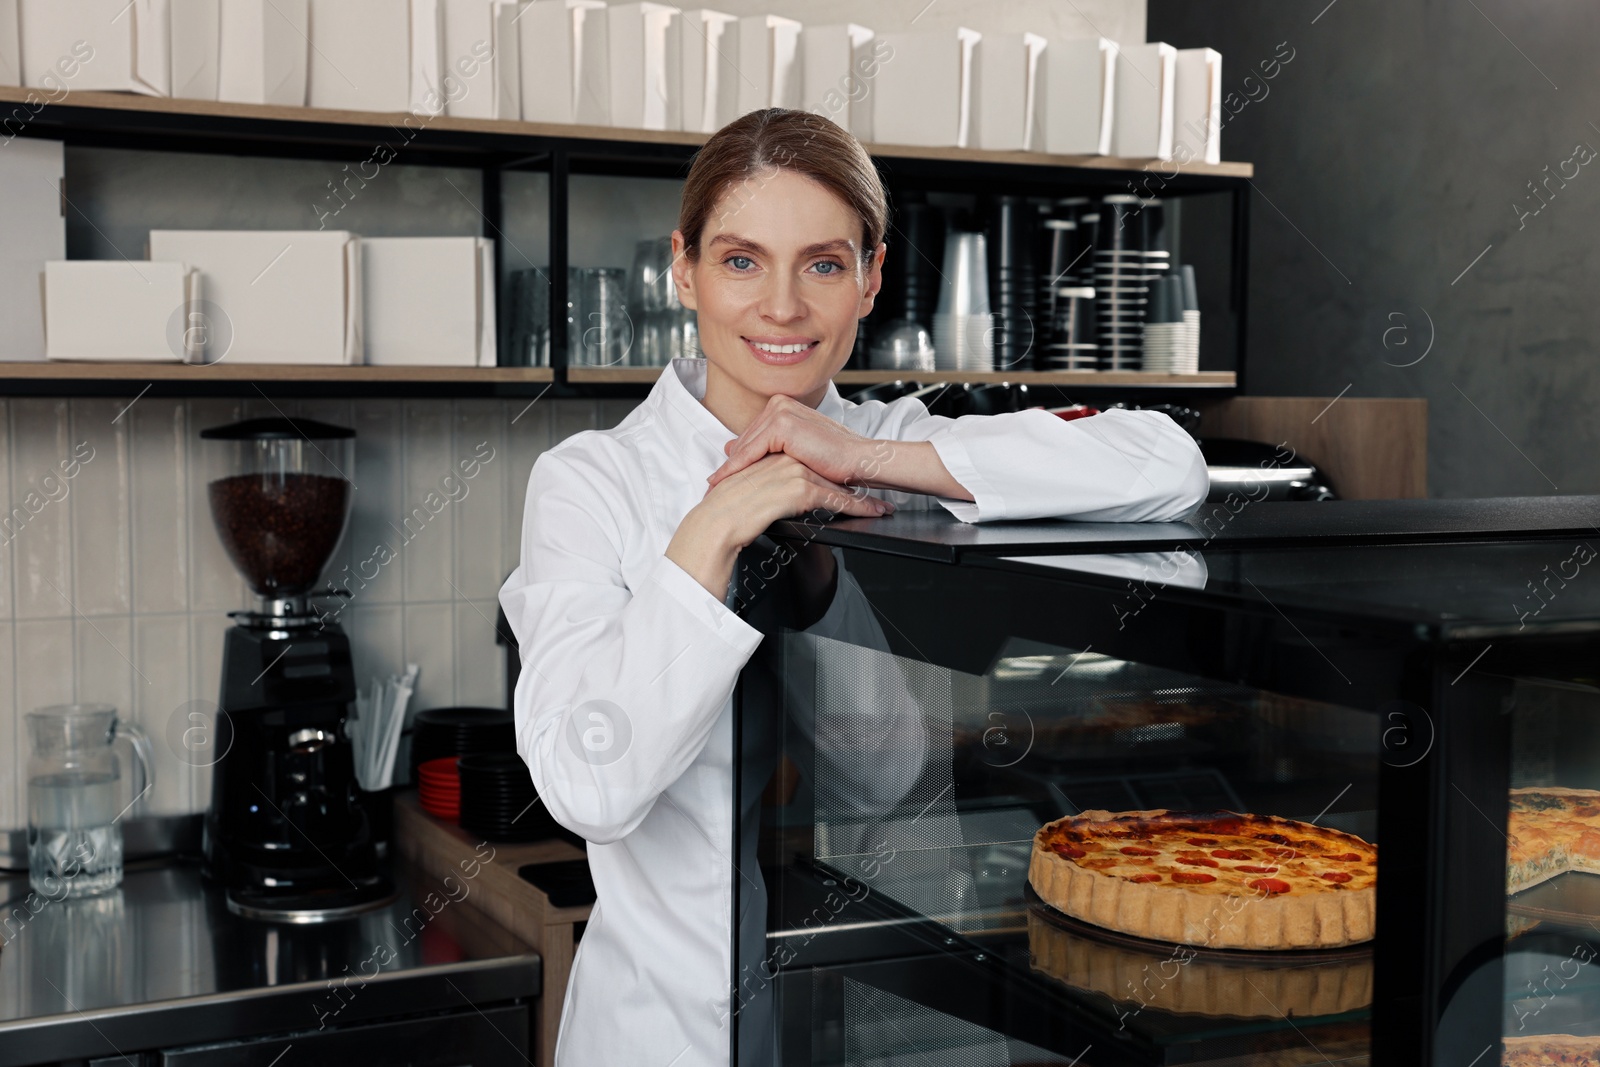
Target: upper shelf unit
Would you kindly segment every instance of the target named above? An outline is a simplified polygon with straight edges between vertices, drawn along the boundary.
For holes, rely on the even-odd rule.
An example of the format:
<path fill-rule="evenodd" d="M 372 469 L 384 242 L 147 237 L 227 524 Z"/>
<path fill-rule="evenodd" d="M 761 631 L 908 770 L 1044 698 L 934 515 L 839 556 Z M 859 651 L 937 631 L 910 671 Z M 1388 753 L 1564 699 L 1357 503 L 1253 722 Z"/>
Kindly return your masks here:
<path fill-rule="evenodd" d="M 480 169 L 485 173 L 484 236 L 498 237 L 503 221 L 497 173 L 506 170 L 541 170 L 549 173 L 551 304 L 566 303 L 568 175 L 601 174 L 681 179 L 706 135 L 698 133 L 199 101 L 110 92 L 71 92 L 57 102 L 42 103 L 39 91 L 0 86 L 0 128 L 5 134 L 49 138 L 75 146 L 344 161 L 370 159 L 386 145 L 395 163 Z M 0 363 L 0 395 L 200 395 L 253 396 L 266 389 L 274 396 L 642 396 L 660 371 L 649 367 L 567 367 L 563 358 L 554 368 L 518 366 L 485 368 L 342 366 Z M 1254 171 L 1250 163 L 1184 164 L 1156 160 L 902 145 L 868 144 L 892 186 L 958 193 L 985 193 L 1000 188 L 1023 195 L 1056 196 L 1087 192 L 1227 192 L 1242 202 Z M 1144 395 L 1237 389 L 1243 376 L 1231 370 L 1182 375 L 1133 372 L 998 372 L 920 374 L 928 380 L 960 382 L 1015 381 L 1080 390 L 1135 390 Z M 908 377 L 905 373 L 849 369 L 836 376 L 842 387 Z M 565 322 L 552 322 L 552 350 L 564 352 Z M 1241 254 L 1233 267 L 1235 291 L 1243 290 Z M 1239 254 L 1246 230 L 1236 222 L 1233 238 Z"/>

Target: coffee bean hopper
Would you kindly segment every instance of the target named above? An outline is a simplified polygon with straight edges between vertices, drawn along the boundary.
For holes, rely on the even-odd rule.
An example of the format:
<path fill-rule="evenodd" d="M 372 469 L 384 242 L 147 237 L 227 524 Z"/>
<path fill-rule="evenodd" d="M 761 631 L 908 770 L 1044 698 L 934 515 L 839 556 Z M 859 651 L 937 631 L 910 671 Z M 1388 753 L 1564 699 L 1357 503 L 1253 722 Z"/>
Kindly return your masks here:
<path fill-rule="evenodd" d="M 212 794 L 204 825 L 204 871 L 225 889 L 229 910 L 249 917 L 291 922 L 310 922 L 344 917 L 393 899 L 393 885 L 380 869 L 373 834 L 359 794 L 346 721 L 356 694 L 348 637 L 313 609 L 314 591 L 322 571 L 341 539 L 351 506 L 354 430 L 304 419 L 260 418 L 205 430 L 208 501 L 221 543 L 258 598 L 256 610 L 229 613 L 236 623 L 225 636 L 219 711 L 214 732 Z"/>

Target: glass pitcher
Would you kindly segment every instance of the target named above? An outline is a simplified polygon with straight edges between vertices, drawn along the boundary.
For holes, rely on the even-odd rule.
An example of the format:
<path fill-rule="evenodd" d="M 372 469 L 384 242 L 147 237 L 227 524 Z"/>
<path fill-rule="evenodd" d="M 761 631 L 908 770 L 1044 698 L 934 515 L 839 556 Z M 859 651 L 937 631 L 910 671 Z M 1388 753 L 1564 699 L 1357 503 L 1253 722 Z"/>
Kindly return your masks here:
<path fill-rule="evenodd" d="M 46 706 L 26 715 L 32 746 L 27 771 L 29 823 L 28 828 L 30 882 L 34 890 L 49 899 L 89 896 L 114 889 L 123 881 L 122 832 L 117 820 L 145 794 L 153 781 L 150 742 L 139 726 L 118 720 L 114 706 L 100 704 Z M 114 746 L 117 739 L 127 741 L 134 752 L 136 771 L 131 803 L 117 787 L 122 774 Z"/>

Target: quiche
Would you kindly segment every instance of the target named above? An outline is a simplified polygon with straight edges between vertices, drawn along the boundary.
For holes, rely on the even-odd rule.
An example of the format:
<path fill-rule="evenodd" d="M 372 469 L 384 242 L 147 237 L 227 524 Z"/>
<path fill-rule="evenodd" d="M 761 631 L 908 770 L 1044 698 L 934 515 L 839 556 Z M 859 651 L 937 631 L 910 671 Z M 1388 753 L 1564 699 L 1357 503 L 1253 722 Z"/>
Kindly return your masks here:
<path fill-rule="evenodd" d="M 1600 1067 L 1600 1037 L 1578 1037 L 1570 1035 L 1544 1035 L 1538 1036 L 1504 1038 L 1503 1067 Z"/>
<path fill-rule="evenodd" d="M 1554 787 L 1512 789 L 1508 828 L 1507 892 L 1515 893 L 1541 883 L 1568 871 L 1600 873 L 1600 791 Z"/>
<path fill-rule="evenodd" d="M 1086 923 L 1141 938 L 1211 948 L 1278 950 L 1342 947 L 1373 938 L 1376 907 L 1376 847 L 1354 835 L 1289 819 L 1232 812 L 1181 812 L 1159 809 L 1116 813 L 1095 809 L 1047 823 L 1034 836 L 1028 881 L 1045 904 Z"/>

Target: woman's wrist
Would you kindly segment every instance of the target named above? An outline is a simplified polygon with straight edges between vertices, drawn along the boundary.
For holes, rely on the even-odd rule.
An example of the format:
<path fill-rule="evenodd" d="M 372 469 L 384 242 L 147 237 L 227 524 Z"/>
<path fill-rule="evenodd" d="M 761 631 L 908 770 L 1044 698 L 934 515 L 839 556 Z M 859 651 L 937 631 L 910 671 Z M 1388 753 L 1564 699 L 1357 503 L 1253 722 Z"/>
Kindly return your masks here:
<path fill-rule="evenodd" d="M 868 487 L 931 495 L 970 502 L 974 500 L 973 495 L 951 475 L 930 441 L 867 440 L 864 444 L 856 466 L 863 473 L 861 478 L 851 480 Z"/>
<path fill-rule="evenodd" d="M 727 533 L 716 525 L 702 522 L 703 514 L 691 509 L 667 546 L 665 555 L 720 600 L 725 597 L 741 547 L 732 543 Z"/>

